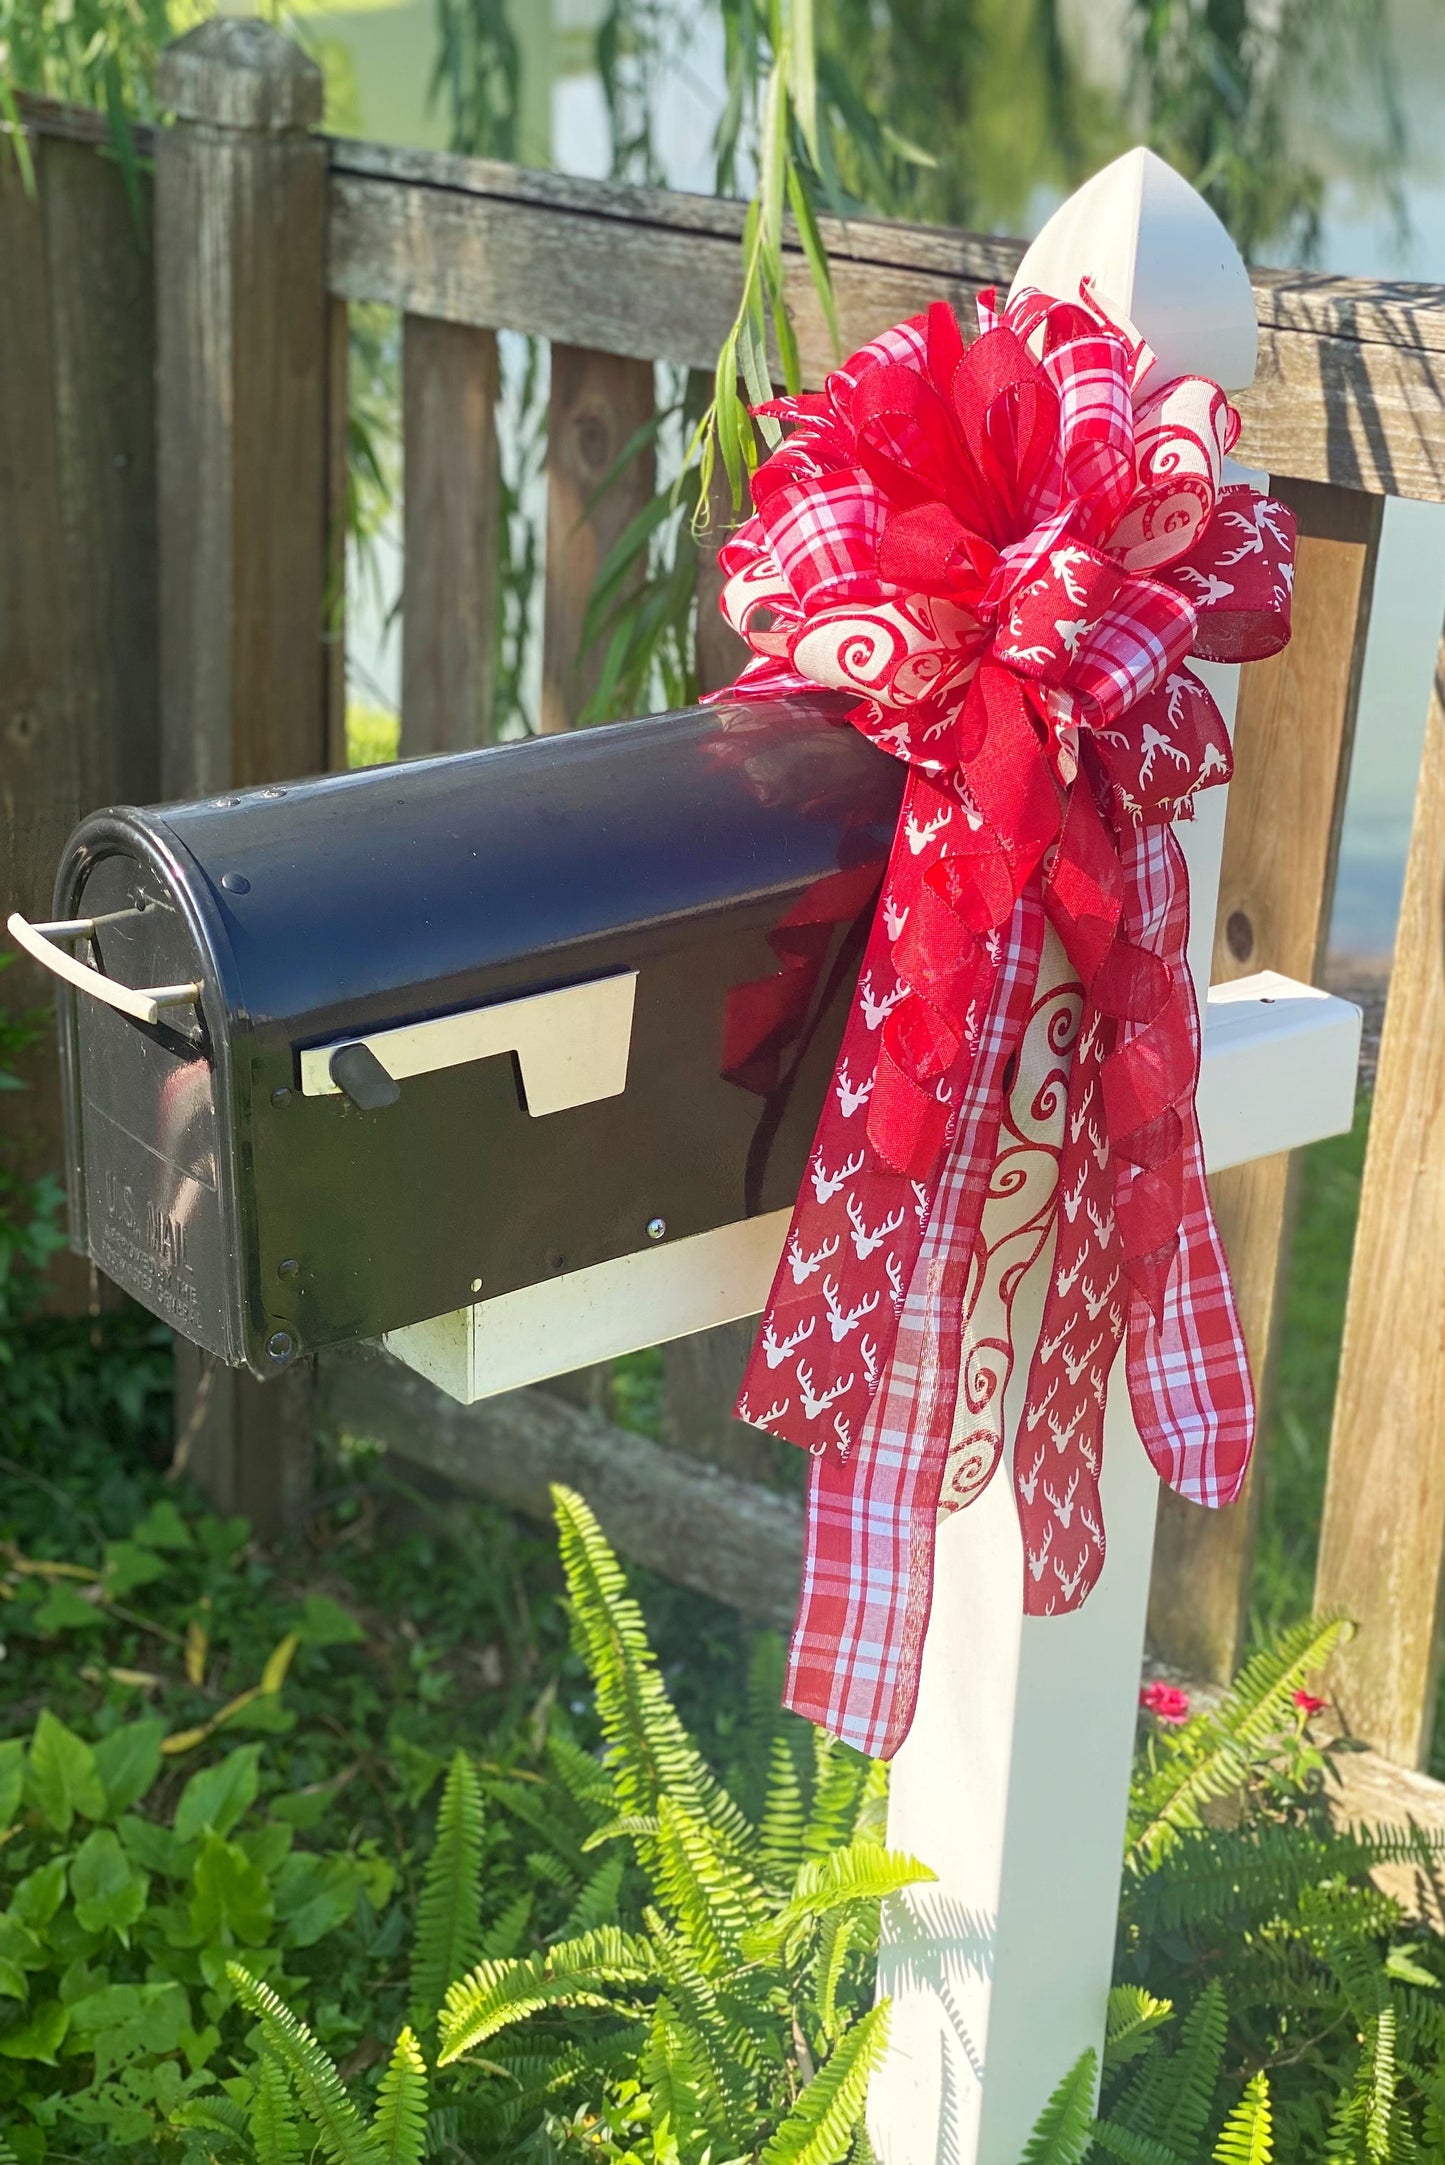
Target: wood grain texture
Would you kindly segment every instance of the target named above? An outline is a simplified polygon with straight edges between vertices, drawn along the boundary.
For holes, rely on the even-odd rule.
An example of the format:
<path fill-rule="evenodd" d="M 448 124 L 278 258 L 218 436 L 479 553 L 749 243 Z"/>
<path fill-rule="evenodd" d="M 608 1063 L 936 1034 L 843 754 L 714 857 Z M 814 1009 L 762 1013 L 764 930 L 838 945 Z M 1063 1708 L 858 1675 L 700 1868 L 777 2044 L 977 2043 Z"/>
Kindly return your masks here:
<path fill-rule="evenodd" d="M 336 140 L 331 145 L 331 288 L 347 298 L 381 300 L 406 311 L 490 328 L 509 327 L 618 354 L 710 369 L 735 308 L 742 204 L 586 180 L 442 154 Z M 1262 336 L 1256 386 L 1240 401 L 1246 424 L 1241 454 L 1267 470 L 1369 491 L 1441 500 L 1445 495 L 1445 288 L 1398 281 L 1353 280 L 1293 271 L 1252 273 Z M 948 297 L 969 321 L 973 297 L 983 285 L 1010 281 L 1023 244 L 956 231 L 858 219 L 843 228 L 825 220 L 823 237 L 833 256 L 845 351 L 936 297 Z M 797 311 L 805 375 L 817 382 L 834 357 L 800 253 L 789 248 L 789 290 Z M 104 123 L 78 110 L 30 99 L 24 107 L 36 129 L 90 143 L 99 140 Z"/>
<path fill-rule="evenodd" d="M 1275 490 L 1294 507 L 1299 525 L 1293 637 L 1281 655 L 1243 670 L 1235 736 L 1235 774 L 1229 797 L 1212 975 L 1218 983 L 1267 967 L 1310 983 L 1317 980 L 1328 930 L 1381 522 L 1382 500 L 1308 483 L 1280 481 Z M 1227 1511 L 1209 1511 L 1166 1490 L 1161 1497 L 1149 1615 L 1149 1635 L 1161 1658 L 1193 1675 L 1229 1680 L 1243 1651 L 1261 1484 L 1253 1474 L 1241 1499 Z M 1292 1210 L 1292 1155 L 1282 1154 L 1226 1170 L 1210 1184 L 1230 1264 L 1264 1420 L 1269 1396 L 1279 1296 L 1288 1267 Z"/>
<path fill-rule="evenodd" d="M 0 148 L 0 678 L 0 900 L 31 915 L 49 916 L 55 869 L 66 837 L 83 813 L 108 802 L 147 801 L 158 794 L 155 459 L 153 426 L 154 310 L 144 195 L 138 216 L 115 164 L 64 140 L 34 139 L 36 193 L 26 196 L 14 158 Z M 62 1171 L 61 1107 L 47 975 L 19 956 L 0 979 L 0 1000 L 16 1011 L 41 1010 L 46 1020 L 22 1067 L 26 1089 L 0 1097 L 5 1162 L 24 1179 Z M 47 1273 L 50 1306 L 85 1313 L 106 1297 L 89 1263 L 62 1253 Z"/>
<path fill-rule="evenodd" d="M 541 1521 L 551 1522 L 550 1484 L 562 1481 L 583 1494 L 621 1555 L 775 1628 L 788 1628 L 794 1615 L 802 1550 L 802 1511 L 797 1499 L 725 1475 L 540 1389 L 527 1389 L 463 1407 L 376 1349 L 359 1347 L 321 1357 L 320 1421 L 324 1431 L 369 1437 L 404 1459 Z"/>
<path fill-rule="evenodd" d="M 297 132 L 248 133 L 186 120 L 158 134 L 156 153 L 163 789 L 173 797 L 320 771 L 327 762 L 326 660 L 328 315 L 323 279 L 327 154 L 322 140 Z M 196 102 L 202 64 L 223 75 L 231 63 L 227 18 L 202 24 L 161 57 L 159 94 L 169 102 L 172 71 L 180 67 L 187 97 Z M 247 44 L 249 74 L 263 45 L 290 86 L 297 49 L 262 23 L 268 39 Z"/>
<path fill-rule="evenodd" d="M 346 723 L 348 693 L 346 655 L 346 594 L 349 482 L 349 313 L 347 303 L 333 299 L 328 301 L 326 331 L 325 491 L 326 495 L 326 547 L 323 666 L 327 769 L 337 772 L 348 766 Z"/>
<path fill-rule="evenodd" d="M 584 648 L 584 625 L 598 573 L 611 548 L 653 496 L 655 463 L 650 442 L 613 472 L 635 434 L 654 418 L 653 364 L 572 345 L 552 345 L 547 464 L 548 497 L 540 727 L 545 734 L 573 727 L 596 689 L 606 648 L 606 632 Z"/>
<path fill-rule="evenodd" d="M 403 331 L 404 562 L 401 748 L 404 756 L 467 749 L 490 741 L 494 707 L 500 487 L 495 411 L 498 389 L 498 354 L 495 333 L 408 314 Z"/>
<path fill-rule="evenodd" d="M 231 1369 L 177 1335 L 175 1342 L 175 1371 L 173 1471 L 193 1479 L 220 1512 L 246 1517 L 257 1539 L 270 1545 L 294 1534 L 304 1519 L 313 1489 L 315 1376 L 307 1362 L 264 1385 L 247 1373 Z"/>
<path fill-rule="evenodd" d="M 336 291 L 458 321 L 522 330 L 619 354 L 710 369 L 737 304 L 742 205 L 526 171 L 493 163 L 339 142 L 332 146 L 330 279 Z M 1260 364 L 1254 389 L 1240 400 L 1245 426 L 1240 455 L 1267 470 L 1369 491 L 1441 500 L 1445 492 L 1445 291 L 1437 287 L 1261 271 L 1253 275 L 1260 320 Z M 948 298 L 970 323 L 977 291 L 990 283 L 1008 285 L 1022 244 L 960 232 L 862 220 L 828 228 L 844 352 L 936 298 Z M 818 382 L 835 357 L 801 252 L 787 252 L 787 282 L 807 381 Z"/>
<path fill-rule="evenodd" d="M 1340 1365 L 1316 1587 L 1317 1605 L 1355 1618 L 1359 1635 L 1337 1658 L 1334 1686 L 1350 1729 L 1405 1766 L 1425 1763 L 1433 1726 L 1445 1539 L 1445 1412 L 1445 649 L 1442 643 L 1432 695 L 1373 1104 Z"/>
<path fill-rule="evenodd" d="M 327 765 L 334 691 L 325 633 L 333 495 L 327 412 L 336 356 L 324 280 L 327 148 L 303 126 L 319 107 L 320 71 L 280 34 L 261 21 L 218 18 L 202 24 L 160 57 L 157 96 L 183 116 L 157 136 L 155 202 L 160 582 L 160 709 L 164 794 L 198 795 L 320 771 Z M 245 1512 L 268 1535 L 294 1522 L 310 1483 L 311 1374 L 305 1364 L 264 1387 L 247 1374 L 204 1364 L 185 1349 L 177 1365 L 177 1453 L 221 1510 Z"/>

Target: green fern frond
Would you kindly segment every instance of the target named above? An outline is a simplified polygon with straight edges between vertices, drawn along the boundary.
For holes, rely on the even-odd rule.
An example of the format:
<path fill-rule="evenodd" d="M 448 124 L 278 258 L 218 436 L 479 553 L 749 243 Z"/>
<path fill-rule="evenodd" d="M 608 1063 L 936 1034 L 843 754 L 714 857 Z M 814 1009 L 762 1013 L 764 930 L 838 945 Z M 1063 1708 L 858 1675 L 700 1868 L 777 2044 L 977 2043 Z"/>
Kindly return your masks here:
<path fill-rule="evenodd" d="M 246 2127 L 255 2156 L 255 2165 L 301 2165 L 303 2150 L 289 2080 L 281 2063 L 268 2048 L 262 2053 L 255 2087 L 249 2105 Z"/>
<path fill-rule="evenodd" d="M 743 2086 L 729 2079 L 727 2071 L 719 2067 L 704 2035 L 669 2005 L 660 2005 L 640 2061 L 639 2072 L 651 2100 L 654 2141 L 661 2156 L 669 2155 L 669 2143 L 689 2159 L 708 2152 L 725 2157 L 734 2154 L 742 2138 L 733 2104 L 747 2101 Z"/>
<path fill-rule="evenodd" d="M 649 2095 L 653 2154 L 666 2165 L 674 2165 L 684 2150 L 689 2154 L 713 2148 L 714 2135 L 699 2097 L 690 2039 L 684 2038 L 664 2007 L 658 2009 L 639 2061 L 639 2076 Z"/>
<path fill-rule="evenodd" d="M 571 1739 L 554 1731 L 547 1739 L 547 1759 L 571 1799 L 592 1819 L 611 1814 L 614 1786 L 605 1767 Z"/>
<path fill-rule="evenodd" d="M 761 2151 L 761 2165 L 837 2165 L 847 2154 L 863 2112 L 870 2075 L 880 2062 L 887 2043 L 889 2003 L 881 2000 L 848 2030 Z"/>
<path fill-rule="evenodd" d="M 1119 2161 L 1119 2165 L 1195 2165 L 1195 2153 L 1185 2157 L 1171 2146 L 1155 2138 L 1139 2134 L 1110 2118 L 1097 2123 L 1094 2130 L 1094 2140 L 1098 2148 L 1108 2156 Z"/>
<path fill-rule="evenodd" d="M 604 1859 L 581 1889 L 557 1937 L 563 1939 L 575 1938 L 604 1924 L 617 1917 L 626 1862 L 619 1854 Z"/>
<path fill-rule="evenodd" d="M 649 1942 L 606 1926 L 532 1956 L 507 1962 L 485 1961 L 448 1988 L 439 2023 L 442 2049 L 438 2065 L 447 2066 L 488 2038 L 546 2008 L 554 2006 L 605 2008 L 622 2015 L 635 2016 L 642 2011 L 617 1998 L 605 1988 L 647 1984 L 655 1977 L 655 1961 Z"/>
<path fill-rule="evenodd" d="M 754 1960 L 776 1959 L 799 1933 L 841 1907 L 877 1901 L 910 1885 L 933 1881 L 937 1875 L 928 1866 L 899 1852 L 890 1852 L 869 1842 L 851 1844 L 805 1862 L 799 1870 L 789 1901 L 772 1917 L 748 1935 L 744 1950 Z"/>
<path fill-rule="evenodd" d="M 865 1761 L 864 1776 L 853 1821 L 852 1836 L 853 1840 L 871 1842 L 877 1846 L 886 1846 L 886 1831 L 889 1787 L 889 1762 L 882 1760 Z"/>
<path fill-rule="evenodd" d="M 1098 2074 L 1097 2056 L 1092 2049 L 1085 2051 L 1055 2087 L 1034 2126 L 1019 2165 L 1081 2165 L 1093 2125 L 1093 2106 Z"/>
<path fill-rule="evenodd" d="M 803 1726 L 796 1717 L 784 1713 L 781 1706 L 786 1674 L 786 1646 L 779 1633 L 759 1630 L 751 1637 L 744 1697 L 744 1714 L 727 1768 L 725 1786 L 752 1822 L 760 1823 L 766 1808 L 766 1796 L 776 1763 L 777 1746 L 803 1734 Z"/>
<path fill-rule="evenodd" d="M 246 2143 L 250 2126 L 248 2111 L 230 2097 L 212 2090 L 171 2108 L 172 2125 L 177 2128 L 191 2129 L 228 2136 L 238 2148 Z M 0 2165 L 7 2165 L 6 2153 L 0 2148 Z"/>
<path fill-rule="evenodd" d="M 1121 1906 L 1124 1921 L 1147 1938 L 1160 1932 L 1201 1929 L 1213 1934 L 1230 1919 L 1259 1920 L 1289 1910 L 1306 1892 L 1329 1880 L 1357 1881 L 1380 1866 L 1419 1861 L 1428 1868 L 1445 1852 L 1445 1835 L 1425 1835 L 1413 1827 L 1337 1831 L 1265 1823 L 1229 1828 L 1197 1827 L 1176 1831 L 1163 1861 L 1140 1876 L 1126 1875 Z"/>
<path fill-rule="evenodd" d="M 1291 1718 L 1294 1693 L 1324 1665 L 1348 1627 L 1342 1619 L 1310 1619 L 1285 1632 L 1274 1645 L 1255 1653 L 1217 1709 L 1197 1717 L 1172 1737 L 1156 1739 L 1157 1763 L 1152 1773 L 1133 1787 L 1126 1864 L 1139 1876 L 1156 1866 L 1181 1831 L 1198 1825 L 1203 1808 L 1245 1785 L 1252 1759 Z"/>
<path fill-rule="evenodd" d="M 628 1590 L 625 1577 L 587 1504 L 572 1491 L 555 1484 L 552 1489 L 562 1563 L 568 1586 L 574 1641 L 593 1681 L 602 1729 L 610 1748 L 608 1767 L 619 1814 L 652 1815 L 664 1794 L 712 1828 L 743 1851 L 753 1839 L 744 1815 L 708 1770 L 677 1715 L 662 1680 L 639 1607 Z"/>
<path fill-rule="evenodd" d="M 335 2065 L 306 2025 L 282 2001 L 270 1986 L 256 1979 L 238 1963 L 228 1961 L 225 1972 L 240 2001 L 260 2023 L 267 2046 L 284 2067 L 303 2110 L 315 2126 L 322 2150 L 333 2165 L 382 2165 L 373 2139 L 340 2081 Z"/>
<path fill-rule="evenodd" d="M 2 2133 L 0 2133 L 0 2165 L 19 2165 L 18 2159 Z"/>
<path fill-rule="evenodd" d="M 1197 2152 L 1185 2156 L 1171 2146 L 1155 2138 L 1139 2134 L 1109 2118 L 1097 2123 L 1094 2132 L 1094 2140 L 1098 2148 L 1108 2156 L 1119 2161 L 1119 2165 L 1195 2165 Z"/>
<path fill-rule="evenodd" d="M 574 1871 L 570 1865 L 553 1851 L 532 1851 L 527 1852 L 525 1860 L 528 1877 L 535 1882 L 549 1885 L 561 1893 L 571 1895 L 585 1878 L 585 1874 Z"/>
<path fill-rule="evenodd" d="M 1392 2137 L 1397 2089 L 1396 2028 L 1394 2009 L 1386 2005 L 1380 2009 L 1368 2042 L 1369 2088 L 1364 2130 L 1367 2151 L 1372 2159 L 1391 2160 L 1395 2146 Z"/>
<path fill-rule="evenodd" d="M 1173 2002 L 1156 1997 L 1143 1987 L 1124 1985 L 1112 1987 L 1108 1997 L 1103 2072 L 1108 2077 L 1152 2047 L 1155 2033 L 1174 2018 Z"/>
<path fill-rule="evenodd" d="M 813 2010 L 821 2035 L 829 2041 L 836 2035 L 838 2027 L 837 1995 L 845 1963 L 858 1935 L 859 1919 L 857 1911 L 851 1908 L 831 1913 L 824 1918 L 820 1931 L 813 1986 Z"/>
<path fill-rule="evenodd" d="M 412 2022 L 419 2028 L 431 2026 L 447 1986 L 466 1971 L 479 1955 L 483 1829 L 483 1800 L 479 1777 L 468 1754 L 458 1747 L 448 1769 L 438 1811 L 435 1840 L 424 1871 L 411 1969 L 409 2005 Z"/>
<path fill-rule="evenodd" d="M 1175 2052 L 1156 2051 L 1145 2057 L 1097 2133 L 1099 2145 L 1131 2165 L 1169 2165 L 1172 2157 L 1191 2165 L 1211 2116 L 1226 2032 L 1226 2007 L 1218 1981 L 1211 1981 L 1184 2018 Z"/>
<path fill-rule="evenodd" d="M 787 1737 L 779 1733 L 773 1737 L 769 1772 L 760 1823 L 757 1854 L 760 1873 L 771 1884 L 790 1885 L 802 1858 L 805 1817 L 804 1801 L 795 1756 Z"/>
<path fill-rule="evenodd" d="M 752 1933 L 762 1927 L 767 1900 L 758 1882 L 720 1842 L 708 1824 L 664 1795 L 660 1802 L 654 1883 L 662 1906 L 680 1926 L 700 1967 L 707 1974 L 727 1974 L 738 1965 Z"/>
<path fill-rule="evenodd" d="M 494 1959 L 507 1959 L 516 1953 L 524 1938 L 530 1921 L 534 1896 L 530 1889 L 513 1898 L 481 1936 L 481 1952 L 484 1957 Z"/>
<path fill-rule="evenodd" d="M 538 1836 L 563 1872 L 563 1885 L 570 1881 L 581 1882 L 587 1875 L 584 1846 L 588 1830 L 576 1830 L 559 1814 L 557 1792 L 543 1784 L 491 1780 L 483 1782 L 484 1796 Z"/>
<path fill-rule="evenodd" d="M 607 1820 L 596 1828 L 582 1844 L 584 1853 L 590 1853 L 611 1841 L 629 1837 L 637 1843 L 655 1839 L 658 1831 L 657 1815 L 629 1814 Z"/>
<path fill-rule="evenodd" d="M 1370 2165 L 1364 2146 L 1364 2124 L 1368 2108 L 1368 2068 L 1363 2062 L 1355 2083 L 1340 2093 L 1331 2119 L 1326 2157 L 1329 2165 Z"/>
<path fill-rule="evenodd" d="M 1212 1979 L 1183 2020 L 1178 2047 L 1169 2057 L 1170 2107 L 1166 2125 L 1153 2130 L 1187 2160 L 1201 2142 L 1212 2115 L 1227 2031 L 1227 2010 L 1222 1986 Z"/>
<path fill-rule="evenodd" d="M 1268 2078 L 1262 2070 L 1251 2077 L 1239 2101 L 1226 2118 L 1212 2154 L 1213 2165 L 1270 2165 L 1273 2158 L 1273 2124 Z"/>
<path fill-rule="evenodd" d="M 871 1762 L 820 1728 L 814 1731 L 814 1770 L 813 1793 L 803 1839 L 804 1852 L 810 1856 L 822 1856 L 852 1841 L 862 1802 L 866 1794 Z"/>
<path fill-rule="evenodd" d="M 427 2106 L 427 2069 L 417 2039 L 410 2027 L 402 2028 L 379 2088 L 371 2130 L 382 2165 L 420 2165 L 425 2153 Z"/>

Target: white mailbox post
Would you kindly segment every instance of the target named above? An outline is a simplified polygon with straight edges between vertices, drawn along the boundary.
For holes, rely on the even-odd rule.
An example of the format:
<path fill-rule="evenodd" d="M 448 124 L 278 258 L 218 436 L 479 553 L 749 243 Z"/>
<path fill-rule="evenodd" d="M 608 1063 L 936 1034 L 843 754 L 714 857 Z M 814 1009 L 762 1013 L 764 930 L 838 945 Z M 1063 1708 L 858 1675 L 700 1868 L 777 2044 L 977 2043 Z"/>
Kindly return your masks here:
<path fill-rule="evenodd" d="M 1101 1579 L 1083 1608 L 1060 1617 L 1024 1618 L 1019 1593 L 1025 1567 L 1012 1487 L 1004 1477 L 940 1526 L 934 1596 L 914 1725 L 893 1766 L 888 1841 L 928 1862 L 938 1879 L 889 1905 L 878 1988 L 894 2000 L 888 2057 L 872 2088 L 869 2129 L 883 2165 L 1015 2165 L 1050 2090 L 1086 2047 L 1101 2045 L 1114 1941 L 1159 1481 L 1135 1430 L 1120 1362 L 1109 1396 L 1102 1487 L 1108 1551 Z M 1084 275 L 1155 347 L 1164 376 L 1195 371 L 1239 391 L 1254 375 L 1256 322 L 1247 272 L 1225 230 L 1196 193 L 1154 155 L 1139 149 L 1116 162 L 1067 201 L 1026 254 L 1017 282 L 1070 298 Z M 1213 1171 L 1348 1128 L 1352 1113 L 1360 1021 L 1353 1007 L 1271 974 L 1222 987 L 1205 1002 L 1221 861 L 1225 790 L 1203 794 L 1195 823 L 1180 829 L 1194 904 L 1189 957 L 1207 1026 L 1199 1105 L 1207 1165 Z M 1014 1309 L 1019 1348 L 1004 1433 L 1015 1434 L 1053 1248 L 1047 1243 Z M 1232 728 L 1238 669 L 1197 664 Z"/>

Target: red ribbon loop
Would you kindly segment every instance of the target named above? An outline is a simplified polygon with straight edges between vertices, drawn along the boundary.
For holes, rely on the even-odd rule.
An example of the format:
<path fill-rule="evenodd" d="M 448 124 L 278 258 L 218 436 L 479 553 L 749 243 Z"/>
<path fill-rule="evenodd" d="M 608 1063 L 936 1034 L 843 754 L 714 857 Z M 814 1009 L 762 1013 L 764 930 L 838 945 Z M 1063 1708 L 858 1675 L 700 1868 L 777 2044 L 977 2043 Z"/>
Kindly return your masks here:
<path fill-rule="evenodd" d="M 1107 1370 L 1127 1333 L 1131 1392 L 1146 1449 L 1185 1492 L 1217 1500 L 1242 1480 L 1251 1404 L 1243 1349 L 1203 1185 L 1193 1104 L 1199 1032 L 1185 955 L 1188 892 L 1167 824 L 1231 770 L 1228 730 L 1188 657 L 1236 661 L 1272 653 L 1288 638 L 1293 523 L 1286 507 L 1222 479 L 1238 421 L 1219 387 L 1193 377 L 1157 384 L 1153 355 L 1084 290 L 1076 304 L 1024 292 L 999 315 L 986 296 L 971 346 L 943 303 L 856 353 L 817 394 L 772 405 L 792 433 L 753 478 L 755 512 L 724 549 L 724 610 L 756 655 L 727 697 L 770 697 L 823 685 L 854 693 L 853 724 L 912 770 L 856 998 L 739 1413 L 816 1452 L 881 1449 L 880 1407 L 897 1402 L 900 1321 L 917 1311 L 962 1330 L 972 1254 L 989 1189 L 1009 1035 L 1023 1029 L 1041 906 L 1078 980 L 1073 1015 L 1030 1118 L 1063 1116 L 1055 1272 L 1030 1376 L 1026 1428 L 1048 1436 L 1069 1481 L 1044 1488 L 1021 1433 L 1017 1489 L 1027 1557 L 1026 1607 L 1076 1607 L 1103 1564 L 1097 1477 Z M 934 1355 L 915 1446 L 931 1464 L 951 1433 L 955 1406 Z M 1223 1350 L 1203 1392 L 1177 1351 L 1208 1306 Z M 774 935 L 786 978 L 810 967 L 816 933 L 801 922 Z M 752 1058 L 766 1063 L 790 1002 L 780 989 Z M 947 1251 L 929 1246 L 941 1189 L 949 1194 Z M 896 1733 L 896 1705 L 867 1734 Z"/>

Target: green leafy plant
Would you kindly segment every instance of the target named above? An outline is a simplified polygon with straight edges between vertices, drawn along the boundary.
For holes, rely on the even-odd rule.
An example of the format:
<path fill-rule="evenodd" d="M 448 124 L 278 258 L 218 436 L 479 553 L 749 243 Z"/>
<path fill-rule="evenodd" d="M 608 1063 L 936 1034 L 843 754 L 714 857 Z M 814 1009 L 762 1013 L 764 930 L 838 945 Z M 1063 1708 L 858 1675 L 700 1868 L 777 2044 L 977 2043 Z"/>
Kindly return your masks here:
<path fill-rule="evenodd" d="M 46 1708 L 28 1738 L 0 1743 L 0 1835 L 9 1901 L 0 1915 L 0 2112 L 15 2129 L 64 2127 L 70 2137 L 127 2145 L 153 2140 L 191 2099 L 211 2089 L 233 1998 L 224 1965 L 238 1948 L 284 1982 L 289 1962 L 349 1922 L 360 1899 L 378 1917 L 391 1898 L 396 1875 L 371 1844 L 349 1852 L 319 1852 L 298 1847 L 295 1827 L 260 1799 L 261 1743 L 248 1742 L 190 1773 L 194 1742 L 151 1715 L 120 1723 L 91 1745 Z"/>
<path fill-rule="evenodd" d="M 604 1746 L 599 1759 L 557 1727 L 547 1743 L 546 1774 L 529 1781 L 486 1775 L 461 1751 L 448 1769 L 416 1913 L 410 1972 L 411 2022 L 400 2031 L 369 2115 L 311 2029 L 241 1955 L 227 1965 L 228 1986 L 258 2023 L 252 2067 L 230 2089 L 241 2101 L 240 2155 L 266 2165 L 311 2142 L 335 2165 L 407 2164 L 446 2142 L 461 2156 L 500 2157 L 539 2141 L 552 2148 L 670 2162 L 759 2157 L 765 2165 L 832 2165 L 850 2152 L 887 2030 L 887 2003 L 870 2004 L 879 1901 L 932 1874 L 881 1846 L 879 1769 L 773 1711 L 741 1748 L 763 1800 L 756 1820 L 706 1764 L 675 1713 L 638 1608 L 612 1552 L 580 1497 L 554 1490 L 575 1644 L 593 1684 Z M 517 1951 L 532 1922 L 531 1896 L 502 1900 L 486 1885 L 484 1815 L 487 1804 L 523 1825 L 540 1846 L 528 1858 L 532 1881 L 561 1891 L 568 1908 L 556 1930 Z M 237 2126 L 203 2101 L 194 2110 L 218 2135 Z M 421 2040 L 436 2036 L 436 2070 L 429 2078 Z"/>
<path fill-rule="evenodd" d="M 1429 1899 L 1445 1841 L 1410 1828 L 1363 1831 L 1337 1826 L 1330 1802 L 1341 1745 L 1321 1748 L 1309 1731 L 1314 1701 L 1304 1689 L 1342 1635 L 1338 1622 L 1303 1624 L 1254 1657 L 1222 1704 L 1177 1728 L 1149 1727 L 1132 1786 L 1119 1945 L 1098 2116 L 1092 2112 L 1096 2065 L 1086 2054 L 1056 2090 L 1026 2152 L 1028 2165 L 1076 2165 L 1116 2158 L 1128 2165 L 1315 2165 L 1390 2165 L 1445 2155 L 1445 1948 L 1374 1875 L 1417 1876 L 1416 1899 Z"/>

